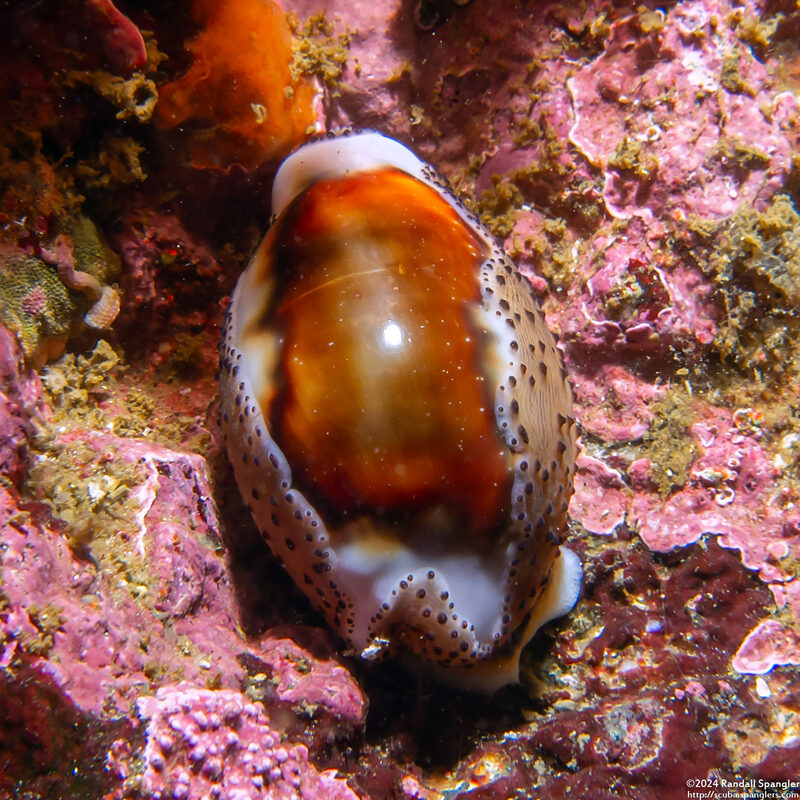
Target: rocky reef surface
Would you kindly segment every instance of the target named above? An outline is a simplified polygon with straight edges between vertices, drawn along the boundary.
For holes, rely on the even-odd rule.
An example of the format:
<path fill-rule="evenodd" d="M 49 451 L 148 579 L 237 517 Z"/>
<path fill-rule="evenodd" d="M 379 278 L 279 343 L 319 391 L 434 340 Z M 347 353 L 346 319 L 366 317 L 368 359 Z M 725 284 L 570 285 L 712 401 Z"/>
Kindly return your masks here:
<path fill-rule="evenodd" d="M 800 11 L 782 0 L 687 0 L 678 3 L 353 0 L 180 0 L 176 3 L 48 0 L 3 5 L 0 20 L 9 34 L 0 79 L 6 122 L 0 134 L 0 798 L 428 798 L 589 797 L 686 798 L 687 780 L 785 782 L 800 779 L 800 414 L 797 304 L 800 294 Z M 522 683 L 488 699 L 444 689 L 391 664 L 369 668 L 346 655 L 261 543 L 213 435 L 216 345 L 227 294 L 269 222 L 269 187 L 279 160 L 309 136 L 350 126 L 375 128 L 401 139 L 440 169 L 528 275 L 562 344 L 576 395 L 583 447 L 566 540 L 585 563 L 584 589 L 576 609 L 538 635 L 523 656 Z"/>

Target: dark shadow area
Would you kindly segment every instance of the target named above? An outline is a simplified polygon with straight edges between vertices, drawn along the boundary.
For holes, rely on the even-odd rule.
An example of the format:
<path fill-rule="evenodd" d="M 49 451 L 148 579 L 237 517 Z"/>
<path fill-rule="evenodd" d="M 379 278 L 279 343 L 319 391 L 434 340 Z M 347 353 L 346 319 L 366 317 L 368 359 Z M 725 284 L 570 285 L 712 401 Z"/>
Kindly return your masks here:
<path fill-rule="evenodd" d="M 103 722 L 75 707 L 46 676 L 26 663 L 27 658 L 13 659 L 9 669 L 0 670 L 0 796 L 26 800 L 74 800 L 78 798 L 101 798 L 119 787 L 119 779 L 106 769 L 106 755 L 116 739 L 122 738 L 129 741 L 134 735 L 127 720 Z M 143 746 L 143 742 L 130 742 L 133 748 Z"/>

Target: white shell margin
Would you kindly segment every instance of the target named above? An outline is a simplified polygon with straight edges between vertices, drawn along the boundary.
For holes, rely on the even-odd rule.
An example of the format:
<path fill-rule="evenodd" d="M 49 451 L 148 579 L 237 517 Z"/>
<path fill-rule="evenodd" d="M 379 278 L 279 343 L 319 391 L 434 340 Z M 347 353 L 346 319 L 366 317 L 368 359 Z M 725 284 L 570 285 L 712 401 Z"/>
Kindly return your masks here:
<path fill-rule="evenodd" d="M 406 657 L 406 663 L 414 666 L 440 682 L 460 689 L 478 692 L 489 695 L 507 685 L 519 683 L 519 665 L 521 652 L 542 626 L 569 613 L 575 606 L 580 596 L 583 576 L 583 569 L 579 557 L 565 546 L 560 546 L 560 557 L 556 558 L 551 569 L 548 585 L 533 608 L 522 635 L 510 654 L 504 657 L 495 656 L 476 662 L 469 668 L 454 666 L 446 667 L 433 663 L 423 663 L 412 657 Z"/>
<path fill-rule="evenodd" d="M 427 175 L 428 166 L 409 149 L 399 142 L 374 131 L 365 131 L 311 142 L 301 147 L 283 162 L 275 177 L 272 193 L 272 213 L 278 216 L 293 199 L 316 181 L 339 176 L 389 167 L 397 168 L 427 183 L 431 183 Z"/>

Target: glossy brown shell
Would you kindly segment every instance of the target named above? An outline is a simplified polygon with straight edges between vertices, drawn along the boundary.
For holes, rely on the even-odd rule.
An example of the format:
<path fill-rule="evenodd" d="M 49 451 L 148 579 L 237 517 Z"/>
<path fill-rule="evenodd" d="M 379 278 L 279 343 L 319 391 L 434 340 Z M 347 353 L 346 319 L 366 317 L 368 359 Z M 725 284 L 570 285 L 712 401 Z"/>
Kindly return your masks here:
<path fill-rule="evenodd" d="M 484 231 L 451 198 L 430 183 L 395 169 L 384 168 L 316 181 L 292 200 L 268 233 L 233 296 L 221 345 L 220 423 L 240 487 L 265 538 L 299 586 L 352 647 L 368 658 L 404 649 L 442 665 L 476 663 L 508 644 L 514 632 L 522 629 L 547 580 L 565 522 L 574 469 L 576 429 L 571 414 L 571 393 L 559 352 L 527 281 Z M 497 620 L 477 627 L 464 611 L 464 575 L 453 575 L 471 563 L 482 565 L 479 585 L 494 586 Z"/>

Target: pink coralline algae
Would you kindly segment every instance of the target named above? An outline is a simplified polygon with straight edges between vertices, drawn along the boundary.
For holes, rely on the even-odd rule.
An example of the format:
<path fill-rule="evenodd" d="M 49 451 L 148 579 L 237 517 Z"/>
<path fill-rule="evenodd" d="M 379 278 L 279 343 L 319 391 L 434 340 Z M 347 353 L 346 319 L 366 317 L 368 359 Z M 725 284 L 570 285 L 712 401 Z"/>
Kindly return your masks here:
<path fill-rule="evenodd" d="M 732 664 L 733 668 L 742 673 L 755 674 L 766 674 L 776 666 L 793 665 L 800 665 L 800 638 L 793 628 L 786 627 L 776 620 L 769 619 L 761 622 L 745 639 L 735 655 Z"/>
<path fill-rule="evenodd" d="M 722 20 L 734 10 L 727 2 L 701 1 L 679 3 L 646 30 L 638 13 L 613 24 L 602 56 L 579 70 L 568 81 L 576 118 L 569 138 L 604 175 L 604 200 L 610 215 L 624 219 L 635 215 L 654 222 L 669 214 L 693 214 L 717 219 L 730 215 L 743 204 L 764 205 L 783 184 L 791 168 L 793 132 L 798 112 L 797 100 L 790 92 L 769 94 L 770 78 L 767 68 Z M 758 3 L 745 3 L 739 14 L 759 14 Z M 769 107 L 762 106 L 769 95 Z"/>
<path fill-rule="evenodd" d="M 108 529 L 94 530 L 91 540 L 76 538 L 78 516 L 69 528 L 40 500 L 22 501 L 14 484 L 0 486 L 0 528 L 4 532 L 0 563 L 4 602 L 0 617 L 0 697 L 10 726 L 0 734 L 0 750 L 16 753 L 15 726 L 24 726 L 26 741 L 39 742 L 44 774 L 29 780 L 43 791 L 67 769 L 64 764 L 81 757 L 104 758 L 109 746 L 107 736 L 127 735 L 139 724 L 130 711 L 157 687 L 175 680 L 184 680 L 183 698 L 196 698 L 198 715 L 213 702 L 203 694 L 209 686 L 237 697 L 252 665 L 273 688 L 262 702 L 280 717 L 283 738 L 289 728 L 301 736 L 305 726 L 296 719 L 314 719 L 317 736 L 284 743 L 298 769 L 305 796 L 348 797 L 345 787 L 328 773 L 318 773 L 305 761 L 307 745 L 323 747 L 362 728 L 367 703 L 351 676 L 321 647 L 322 637 L 316 636 L 313 654 L 291 639 L 304 640 L 302 629 L 288 628 L 247 639 L 240 629 L 234 586 L 224 558 L 219 523 L 204 458 L 138 439 L 126 439 L 78 425 L 49 436 L 48 456 L 37 455 L 35 467 L 48 498 L 63 490 L 57 481 L 64 480 L 87 505 L 89 516 L 113 511 Z M 0 453 L 5 476 L 21 484 L 34 461 L 29 456 L 33 427 L 27 416 L 36 412 L 42 425 L 49 426 L 54 413 L 41 401 L 42 384 L 22 367 L 19 350 L 6 330 L 0 327 L 0 371 L 3 407 L 0 423 L 8 428 Z M 106 774 L 76 777 L 75 790 L 99 795 L 118 785 Z M 7 763 L 0 758 L 0 794 L 19 773 L 19 755 Z M 92 742 L 92 755 L 82 755 L 81 733 L 90 718 L 102 733 Z M 75 726 L 76 739 L 51 732 L 60 725 Z M 61 463 L 68 472 L 51 483 L 46 476 Z M 39 716 L 25 712 L 29 704 L 51 710 Z M 44 744 L 55 736 L 62 743 L 57 752 Z M 45 691 L 51 696 L 44 707 L 35 695 Z"/>
<path fill-rule="evenodd" d="M 234 683 L 242 671 L 230 646 L 236 623 L 231 591 L 219 557 L 214 555 L 215 521 L 209 495 L 203 493 L 203 473 L 194 471 L 191 458 L 162 449 L 100 435 L 81 439 L 73 435 L 61 443 L 66 448 L 86 447 L 96 452 L 97 461 L 90 463 L 100 476 L 103 462 L 119 459 L 140 464 L 146 476 L 135 492 L 134 517 L 139 529 L 121 530 L 114 534 L 131 547 L 129 570 L 135 557 L 148 557 L 152 576 L 151 589 L 126 582 L 121 593 L 117 582 L 74 557 L 57 525 L 38 515 L 22 519 L 6 531 L 2 567 L 8 614 L 4 622 L 6 663 L 16 654 L 49 673 L 77 707 L 96 713 L 108 708 L 123 714 L 140 690 L 148 684 L 147 672 L 158 662 L 167 670 L 178 668 L 188 678 L 204 681 L 208 673 L 229 675 L 223 683 Z M 30 614 L 30 607 L 59 608 L 60 622 L 53 628 L 51 645 L 40 654 L 25 654 L 25 640 L 42 636 Z M 171 621 L 177 635 L 192 645 L 199 657 L 190 660 L 178 655 L 160 634 L 159 615 Z M 211 539 L 190 536 L 178 519 L 189 522 Z M 5 497 L 6 523 L 14 511 L 13 497 Z M 204 657 L 208 662 L 208 670 L 199 666 Z M 143 606 L 136 602 L 139 595 L 148 602 Z M 207 625 L 213 618 L 215 631 Z"/>
<path fill-rule="evenodd" d="M 31 431 L 31 418 L 37 409 L 42 407 L 42 387 L 37 375 L 25 367 L 22 352 L 14 338 L 8 330 L 0 325 L 0 474 L 18 488 L 26 472 L 30 453 L 28 441 Z"/>
<path fill-rule="evenodd" d="M 731 663 L 739 672 L 765 673 L 778 664 L 800 664 L 800 640 L 796 632 L 800 621 L 800 594 L 792 565 L 800 552 L 800 517 L 785 507 L 785 496 L 777 484 L 782 472 L 768 457 L 759 440 L 761 432 L 747 423 L 753 416 L 749 408 L 733 413 L 709 406 L 689 430 L 697 454 L 689 468 L 687 485 L 663 498 L 652 483 L 652 463 L 645 457 L 622 464 L 624 472 L 612 469 L 601 460 L 585 456 L 581 457 L 576 483 L 576 497 L 570 510 L 588 530 L 606 535 L 626 520 L 653 551 L 666 552 L 696 542 L 707 533 L 715 534 L 723 547 L 739 550 L 743 564 L 769 585 L 784 619 L 765 619 L 746 637 Z"/>
<path fill-rule="evenodd" d="M 780 497 L 774 486 L 780 472 L 768 459 L 762 447 L 754 437 L 742 433 L 732 424 L 730 413 L 711 409 L 706 418 L 692 426 L 691 434 L 700 455 L 691 463 L 688 486 L 674 493 L 665 501 L 647 490 L 646 466 L 640 462 L 636 489 L 640 489 L 631 506 L 631 519 L 643 540 L 653 549 L 662 552 L 697 541 L 704 532 L 718 533 L 722 546 L 739 549 L 745 566 L 758 571 L 762 579 L 768 582 L 788 580 L 788 574 L 780 565 L 781 557 L 788 556 L 792 548 L 800 546 L 800 534 L 794 530 L 780 505 Z"/>
<path fill-rule="evenodd" d="M 362 724 L 365 711 L 365 701 L 356 684 L 352 682 L 346 669 L 334 660 L 317 658 L 299 644 L 303 642 L 303 630 L 295 628 L 273 628 L 256 653 L 259 663 L 271 676 L 272 687 L 278 700 L 291 706 L 303 704 L 306 708 L 321 707 L 337 719 L 356 727 Z M 316 631 L 308 630 L 305 638 L 315 640 L 320 638 Z"/>
<path fill-rule="evenodd" d="M 325 798 L 332 800 L 358 800 L 358 796 L 331 770 L 319 772 L 308 762 L 308 752 L 306 746 L 285 744 L 279 731 L 272 727 L 262 705 L 251 702 L 237 691 L 197 689 L 180 685 L 161 687 L 154 697 L 142 697 L 137 702 L 138 713 L 146 723 L 146 743 L 143 755 L 145 765 L 140 787 L 140 796 L 146 800 L 215 798 L 231 800 L 279 800 Z M 126 742 L 115 743 L 110 763 L 125 778 L 129 770 L 124 759 Z"/>
<path fill-rule="evenodd" d="M 718 312 L 711 299 L 712 287 L 696 268 L 660 254 L 661 248 L 655 233 L 640 221 L 631 221 L 623 233 L 597 236 L 582 273 L 584 277 L 577 291 L 571 292 L 567 304 L 553 314 L 566 341 L 582 349 L 638 354 L 663 355 L 671 346 L 696 352 L 706 350 L 714 339 Z"/>
<path fill-rule="evenodd" d="M 715 347 L 725 311 L 720 302 L 720 278 L 714 282 L 702 255 L 686 257 L 702 224 L 712 226 L 745 207 L 764 211 L 790 175 L 797 146 L 798 99 L 775 78 L 774 62 L 761 51 L 755 28 L 763 8 L 760 3 L 684 2 L 665 11 L 642 8 L 611 23 L 600 55 L 570 74 L 566 82 L 572 102 L 571 142 L 603 176 L 602 197 L 607 213 L 616 220 L 613 231 L 599 230 L 585 251 L 575 239 L 578 278 L 551 309 L 573 365 L 579 411 L 587 435 L 588 453 L 581 458 L 571 513 L 591 531 L 605 535 L 629 525 L 653 551 L 669 552 L 714 533 L 722 546 L 737 550 L 745 567 L 755 570 L 772 591 L 781 614 L 758 623 L 743 642 L 731 665 L 742 672 L 765 672 L 775 665 L 798 663 L 797 610 L 784 599 L 796 593 L 793 565 L 800 548 L 791 482 L 756 428 L 747 425 L 749 409 L 715 408 L 698 400 L 691 404 L 695 417 L 686 442 L 671 444 L 692 451 L 686 473 L 668 493 L 653 477 L 658 466 L 643 446 L 654 422 L 651 406 L 674 388 L 631 375 L 620 383 L 619 356 L 660 360 L 670 352 L 695 360 Z M 686 247 L 670 246 L 671 230 L 677 229 Z"/>
<path fill-rule="evenodd" d="M 18 647 L 20 634 L 37 634 L 26 609 L 31 605 L 60 607 L 65 619 L 53 636 L 52 651 L 42 663 L 81 709 L 97 712 L 110 707 L 122 712 L 148 682 L 147 674 L 157 662 L 166 673 L 178 670 L 183 677 L 203 683 L 213 677 L 225 686 L 237 686 L 245 674 L 237 655 L 247 653 L 279 673 L 279 700 L 292 703 L 303 697 L 358 725 L 364 702 L 344 671 L 313 657 L 307 662 L 320 665 L 300 684 L 306 691 L 300 692 L 284 659 L 299 661 L 301 655 L 267 636 L 262 644 L 247 645 L 238 632 L 233 587 L 218 551 L 220 534 L 204 460 L 192 454 L 100 433 L 73 432 L 62 435 L 54 445 L 76 454 L 80 451 L 90 480 L 86 491 L 97 494 L 110 464 L 135 468 L 138 482 L 130 489 L 129 521 L 121 517 L 115 559 L 127 559 L 128 579 L 121 594 L 110 578 L 76 560 L 53 524 L 32 519 L 8 532 L 3 559 L 4 589 L 10 613 L 4 628 L 8 636 L 6 662 Z M 194 658 L 173 653 L 162 632 L 163 619 L 169 619 L 171 628 Z M 132 582 L 140 559 L 146 564 L 146 585 Z M 318 693 L 319 682 L 335 690 L 335 702 Z M 96 601 L 87 607 L 82 601 L 90 586 Z M 139 636 L 131 638 L 127 631 L 134 624 Z"/>
<path fill-rule="evenodd" d="M 800 665 L 800 580 L 795 578 L 785 583 L 775 583 L 770 586 L 782 619 L 764 619 L 752 630 L 741 644 L 732 661 L 733 668 L 742 673 L 765 674 L 776 666 L 791 665 Z"/>
<path fill-rule="evenodd" d="M 704 265 L 668 243 L 673 226 L 687 235 L 694 220 L 721 221 L 745 206 L 763 210 L 788 177 L 797 145 L 798 105 L 793 93 L 781 91 L 770 71 L 723 20 L 735 10 L 726 3 L 680 3 L 667 13 L 641 11 L 612 23 L 603 54 L 573 73 L 566 81 L 572 99 L 570 140 L 604 176 L 603 199 L 607 212 L 618 221 L 612 230 L 598 230 L 587 248 L 577 238 L 572 245 L 577 280 L 571 284 L 564 302 L 552 308 L 552 316 L 569 346 L 595 352 L 664 356 L 671 348 L 697 356 L 708 352 L 715 340 L 720 320 L 718 290 L 703 272 Z M 757 14 L 756 6 L 737 9 L 738 15 Z"/>
<path fill-rule="evenodd" d="M 599 364 L 586 367 L 576 374 L 573 381 L 576 399 L 582 410 L 581 423 L 584 431 L 607 442 L 621 443 L 641 438 L 648 429 L 652 420 L 651 403 L 664 395 L 665 389 L 642 379 L 618 364 Z"/>
<path fill-rule="evenodd" d="M 575 485 L 575 496 L 571 503 L 571 517 L 580 520 L 586 529 L 598 534 L 610 534 L 624 522 L 630 502 L 631 492 L 621 472 L 606 465 L 602 460 L 583 454 L 577 460 L 577 471 Z"/>

